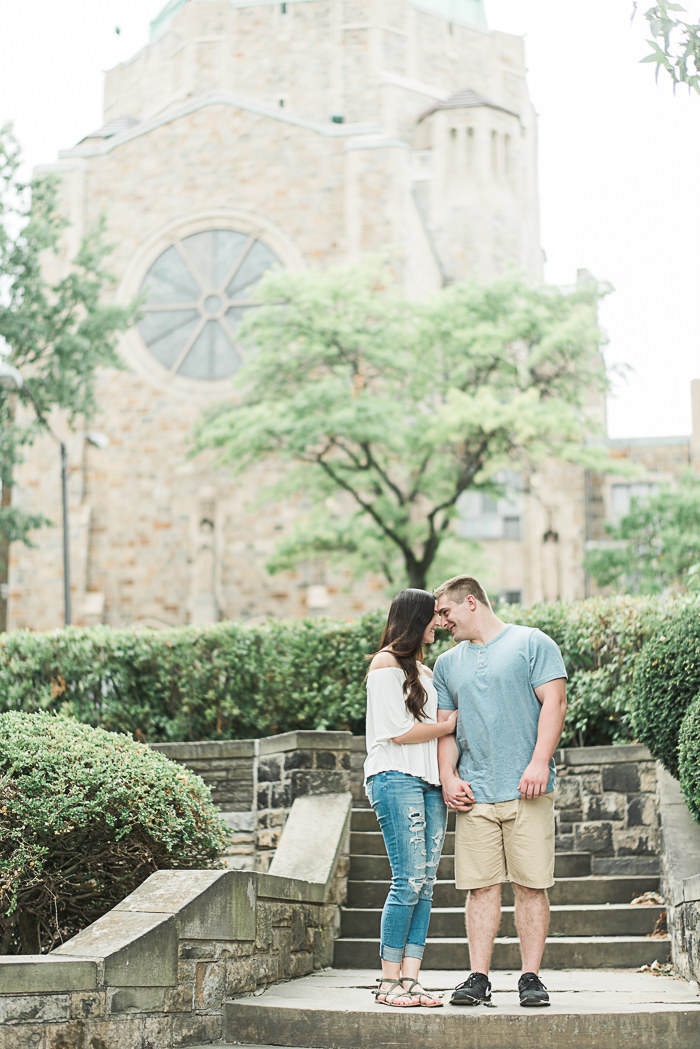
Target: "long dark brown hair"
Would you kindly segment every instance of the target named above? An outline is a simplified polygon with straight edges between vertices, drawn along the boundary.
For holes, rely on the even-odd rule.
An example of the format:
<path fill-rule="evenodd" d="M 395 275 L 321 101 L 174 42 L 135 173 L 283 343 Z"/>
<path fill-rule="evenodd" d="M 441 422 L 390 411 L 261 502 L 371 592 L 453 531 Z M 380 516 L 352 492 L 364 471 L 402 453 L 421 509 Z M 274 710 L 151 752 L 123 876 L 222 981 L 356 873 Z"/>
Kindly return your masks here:
<path fill-rule="evenodd" d="M 423 636 L 434 615 L 435 609 L 435 598 L 433 594 L 422 589 L 410 588 L 402 591 L 393 599 L 380 643 L 379 650 L 387 650 L 393 654 L 405 675 L 403 689 L 407 710 L 418 721 L 425 720 L 424 708 L 427 700 L 427 694 L 420 678 L 418 663 L 423 654 Z"/>

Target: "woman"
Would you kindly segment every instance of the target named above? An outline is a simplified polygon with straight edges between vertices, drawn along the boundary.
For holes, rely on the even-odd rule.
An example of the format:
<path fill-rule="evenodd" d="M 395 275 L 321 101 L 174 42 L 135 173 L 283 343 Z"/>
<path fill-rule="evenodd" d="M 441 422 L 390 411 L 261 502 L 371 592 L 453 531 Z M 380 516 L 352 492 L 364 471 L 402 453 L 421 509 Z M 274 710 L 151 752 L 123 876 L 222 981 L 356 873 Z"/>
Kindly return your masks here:
<path fill-rule="evenodd" d="M 367 758 L 364 764 L 366 793 L 380 823 L 392 869 L 392 885 L 382 912 L 380 943 L 382 974 L 375 997 L 376 1002 L 395 1007 L 441 1007 L 442 1001 L 422 988 L 418 980 L 430 915 L 433 887 L 445 834 L 447 814 L 440 787 L 437 758 L 437 737 L 455 732 L 457 712 L 437 725 L 437 697 L 430 670 L 420 662 L 425 644 L 433 643 L 438 619 L 434 595 L 419 589 L 407 589 L 398 594 L 392 603 L 378 652 L 372 659 L 367 680 Z"/>

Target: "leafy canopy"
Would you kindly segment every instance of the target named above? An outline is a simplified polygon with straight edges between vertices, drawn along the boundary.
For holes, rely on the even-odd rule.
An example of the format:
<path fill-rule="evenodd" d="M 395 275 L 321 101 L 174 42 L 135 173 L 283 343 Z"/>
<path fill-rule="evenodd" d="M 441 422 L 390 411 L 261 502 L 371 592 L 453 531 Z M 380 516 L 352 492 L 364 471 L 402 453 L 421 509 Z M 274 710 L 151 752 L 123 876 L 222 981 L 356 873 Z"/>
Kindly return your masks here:
<path fill-rule="evenodd" d="M 588 551 L 584 566 L 600 586 L 613 586 L 618 590 L 630 593 L 655 594 L 670 591 L 695 591 L 700 589 L 700 479 L 695 473 L 686 473 L 676 489 L 666 485 L 645 500 L 633 497 L 630 510 L 616 525 L 606 524 L 606 530 L 614 546 L 602 547 Z"/>
<path fill-rule="evenodd" d="M 469 489 L 500 496 L 499 472 L 514 467 L 527 473 L 548 457 L 600 465 L 600 453 L 585 445 L 585 434 L 593 427 L 585 409 L 592 390 L 606 388 L 595 309 L 599 290 L 595 285 L 567 292 L 507 276 L 488 286 L 474 284 L 454 286 L 420 302 L 411 301 L 376 262 L 318 272 L 272 272 L 258 293 L 265 305 L 250 315 L 241 334 L 257 347 L 238 377 L 245 392 L 240 402 L 220 405 L 198 423 L 194 449 L 217 448 L 220 461 L 239 473 L 271 459 L 291 465 L 271 495 L 277 498 L 303 492 L 312 508 L 282 544 L 268 566 L 275 571 L 315 556 L 341 560 L 359 573 L 378 571 L 393 585 L 426 586 L 431 576 L 462 565 L 470 544 L 461 543 L 461 557 L 453 527 L 459 497 Z"/>
<path fill-rule="evenodd" d="M 0 516 L 0 539 L 5 545 L 18 540 L 28 542 L 28 533 L 47 521 L 43 514 L 29 514 L 9 504 L 8 493 L 12 484 L 13 470 L 53 409 L 65 410 L 71 423 L 79 416 L 88 416 L 95 410 L 94 387 L 96 370 L 102 366 L 120 367 L 115 347 L 117 333 L 129 327 L 137 317 L 137 305 L 120 306 L 104 302 L 105 293 L 116 279 L 104 268 L 109 249 L 104 240 L 104 221 L 88 231 L 71 263 L 59 267 L 64 276 L 50 281 L 45 275 L 48 268 L 58 269 L 55 261 L 67 223 L 59 212 L 59 177 L 42 175 L 30 184 L 19 181 L 20 150 L 9 123 L 0 129 L 0 335 L 9 350 L 6 360 L 21 371 L 25 384 L 20 396 L 30 410 L 29 422 L 16 419 L 14 393 L 0 387 L 0 481 L 5 491 Z"/>
<path fill-rule="evenodd" d="M 700 93 L 700 24 L 678 17 L 677 13 L 687 11 L 682 5 L 665 0 L 661 0 L 644 11 L 644 17 L 648 22 L 653 37 L 646 42 L 652 47 L 651 53 L 644 58 L 642 63 L 654 63 L 657 81 L 660 69 L 664 69 L 671 77 L 674 87 L 679 84 L 686 84 L 690 90 Z M 635 14 L 638 7 L 638 0 L 634 0 Z"/>

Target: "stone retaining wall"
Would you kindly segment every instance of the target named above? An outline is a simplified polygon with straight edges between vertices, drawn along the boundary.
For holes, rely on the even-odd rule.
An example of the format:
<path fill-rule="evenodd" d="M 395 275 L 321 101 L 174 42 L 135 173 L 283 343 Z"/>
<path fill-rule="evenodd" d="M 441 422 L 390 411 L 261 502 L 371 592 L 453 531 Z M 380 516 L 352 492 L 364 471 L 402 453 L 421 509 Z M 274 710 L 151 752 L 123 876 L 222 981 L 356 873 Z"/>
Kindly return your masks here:
<path fill-rule="evenodd" d="M 557 780 L 555 791 L 556 851 L 590 852 L 592 856 L 592 874 L 597 875 L 636 875 L 660 873 L 659 835 L 656 800 L 657 779 L 656 766 L 647 749 L 636 745 L 562 749 L 556 752 Z"/>
<path fill-rule="evenodd" d="M 368 805 L 362 786 L 365 738 L 345 732 L 307 732 L 286 733 L 258 740 L 228 742 L 160 744 L 153 747 L 199 773 L 212 789 L 212 796 L 234 833 L 228 864 L 239 869 L 268 870 L 293 801 L 300 796 L 352 791 L 354 806 Z M 556 752 L 557 774 L 556 796 L 557 850 L 592 852 L 594 874 L 660 874 L 659 836 L 656 806 L 656 765 L 645 747 L 626 745 L 621 746 L 562 749 Z"/>
<path fill-rule="evenodd" d="M 158 871 L 115 908 L 48 956 L 0 956 L 0 1044 L 3 1049 L 163 1049 L 221 1041 L 223 1001 L 331 965 L 346 882 L 351 796 L 347 793 L 299 801 L 299 812 L 291 811 L 297 830 L 280 841 L 276 867 L 310 875 L 299 878 L 243 871 Z"/>
<path fill-rule="evenodd" d="M 686 979 L 700 982 L 700 827 L 693 819 L 686 805 L 678 783 L 659 764 L 658 769 L 658 805 L 663 851 L 662 889 L 667 906 L 667 919 L 672 948 L 672 958 L 675 969 Z"/>
<path fill-rule="evenodd" d="M 268 871 L 291 807 L 296 799 L 304 796 L 346 792 L 350 790 L 351 750 L 354 740 L 350 732 L 307 731 L 287 733 L 256 740 L 190 743 L 154 744 L 152 748 L 198 773 L 212 790 L 212 797 L 232 832 L 232 842 L 228 855 L 228 865 L 237 869 Z"/>

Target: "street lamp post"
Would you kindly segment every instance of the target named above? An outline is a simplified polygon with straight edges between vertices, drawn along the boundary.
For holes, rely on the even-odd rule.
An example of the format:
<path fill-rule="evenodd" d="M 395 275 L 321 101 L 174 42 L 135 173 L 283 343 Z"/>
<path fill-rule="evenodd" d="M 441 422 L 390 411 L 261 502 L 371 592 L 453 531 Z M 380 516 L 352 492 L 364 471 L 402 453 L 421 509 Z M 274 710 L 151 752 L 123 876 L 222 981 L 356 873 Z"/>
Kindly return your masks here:
<path fill-rule="evenodd" d="M 0 387 L 17 393 L 23 389 L 33 403 L 38 419 L 60 448 L 62 508 L 63 546 L 64 619 L 64 626 L 70 626 L 72 622 L 69 520 L 68 485 L 68 459 L 71 451 L 77 443 L 84 440 L 96 447 L 104 449 L 110 442 L 104 434 L 94 431 L 79 435 L 70 447 L 54 434 L 31 393 L 24 383 L 23 378 L 19 370 L 0 359 Z"/>

